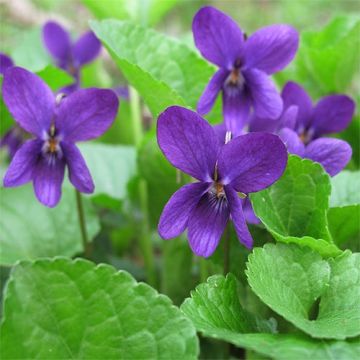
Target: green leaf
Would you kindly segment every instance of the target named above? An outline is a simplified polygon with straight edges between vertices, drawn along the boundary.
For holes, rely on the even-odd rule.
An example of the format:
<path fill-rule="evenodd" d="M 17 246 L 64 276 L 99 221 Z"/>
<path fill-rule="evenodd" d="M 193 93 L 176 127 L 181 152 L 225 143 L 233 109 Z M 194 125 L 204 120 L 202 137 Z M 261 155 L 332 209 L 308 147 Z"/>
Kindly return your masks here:
<path fill-rule="evenodd" d="M 332 191 L 330 199 L 330 208 L 328 212 L 328 216 L 329 228 L 334 240 L 338 246 L 343 244 L 352 239 L 356 239 L 355 243 L 359 243 L 360 233 L 360 224 L 359 220 L 360 216 L 360 171 L 355 172 L 347 171 L 343 171 L 331 180 L 332 184 Z"/>
<path fill-rule="evenodd" d="M 353 337 L 360 334 L 360 304 L 358 300 L 360 289 L 360 254 L 352 254 L 347 252 L 335 259 L 322 260 L 319 254 L 306 248 L 301 248 L 294 245 L 276 244 L 278 245 L 268 244 L 261 248 L 255 248 L 249 258 L 247 274 L 249 283 L 254 292 L 272 309 L 299 328 L 312 336 L 318 338 L 343 339 L 347 337 Z"/>
<path fill-rule="evenodd" d="M 30 71 L 35 72 L 42 70 L 52 62 L 44 47 L 41 34 L 42 30 L 41 28 L 34 28 L 23 33 L 23 37 L 16 45 L 11 55 L 16 66 L 23 67 Z"/>
<path fill-rule="evenodd" d="M 198 100 L 215 69 L 202 59 L 194 52 L 176 40 L 161 34 L 151 29 L 147 29 L 129 22 L 110 20 L 103 21 L 91 21 L 90 25 L 95 34 L 104 44 L 128 81 L 141 95 L 155 117 L 167 107 L 171 105 L 186 105 L 194 108 Z"/>
<path fill-rule="evenodd" d="M 197 286 L 195 291 L 191 291 L 191 298 L 186 299 L 180 308 L 194 323 L 197 329 L 206 332 L 206 329 L 213 330 L 216 328 L 220 329 L 225 328 L 232 331 L 240 333 L 253 332 L 275 332 L 273 320 L 265 321 L 256 317 L 244 309 L 239 300 L 238 290 L 238 282 L 234 275 L 230 273 L 225 277 L 221 275 L 215 275 L 208 278 L 207 282 Z"/>
<path fill-rule="evenodd" d="M 50 209 L 40 204 L 35 197 L 31 185 L 27 185 L 18 188 L 0 189 L 0 207 L 1 211 L 0 224 L 0 264 L 5 265 L 11 265 L 20 260 L 32 260 L 41 257 L 48 257 L 59 255 L 72 256 L 82 251 L 81 234 L 76 211 L 75 190 L 64 188 L 62 198 L 58 206 L 54 209 Z M 91 205 L 87 199 L 83 199 L 88 235 L 91 240 L 101 228 L 95 213 Z"/>
<path fill-rule="evenodd" d="M 122 20 L 131 20 L 138 23 L 145 24 L 154 25 L 161 20 L 161 18 L 180 0 L 169 0 L 165 1 L 161 0 L 133 0 L 131 1 L 121 0 L 115 3 L 110 0 L 97 1 L 99 0 L 81 0 L 98 19 L 115 18 Z"/>
<path fill-rule="evenodd" d="M 308 31 L 302 33 L 299 50 L 295 60 L 291 67 L 282 72 L 278 77 L 282 83 L 290 79 L 304 84 L 306 89 L 312 93 L 312 95 L 317 97 L 336 92 L 344 92 L 350 88 L 360 61 L 360 53 L 354 50 L 360 46 L 360 40 L 359 36 L 360 26 L 360 19 L 356 16 L 338 16 L 332 20 L 329 24 L 319 31 Z"/>
<path fill-rule="evenodd" d="M 33 358 L 54 359 L 173 359 L 195 359 L 198 352 L 198 343 L 194 327 L 171 302 L 166 296 L 160 295 L 151 287 L 143 283 L 138 283 L 127 273 L 123 271 L 118 272 L 111 266 L 102 264 L 98 266 L 81 258 L 74 261 L 62 258 L 51 260 L 39 260 L 35 262 L 22 262 L 14 268 L 7 286 L 4 305 L 4 315 L 1 327 L 1 357 L 15 359 Z"/>
<path fill-rule="evenodd" d="M 135 174 L 136 168 L 135 149 L 130 146 L 109 145 L 98 143 L 84 143 L 79 146 L 91 173 L 95 186 L 95 192 L 89 196 L 100 199 L 100 203 L 106 205 L 108 201 L 114 200 L 118 201 L 124 199 L 127 194 L 127 183 Z"/>
<path fill-rule="evenodd" d="M 302 334 L 295 335 L 289 334 L 255 333 L 259 330 L 242 307 L 239 301 L 239 290 L 236 284 L 236 280 L 232 275 L 228 275 L 226 279 L 222 276 L 214 276 L 209 278 L 206 284 L 199 285 L 181 307 L 182 311 L 191 319 L 199 332 L 208 337 L 229 342 L 237 346 L 253 350 L 264 355 L 281 360 L 302 360 L 306 358 L 319 360 L 348 359 L 356 358 L 360 351 L 359 343 L 355 342 L 316 340 Z M 246 330 L 254 333 L 244 333 Z"/>
<path fill-rule="evenodd" d="M 58 90 L 63 86 L 72 84 L 75 80 L 68 74 L 63 70 L 56 67 L 52 65 L 48 65 L 43 69 L 37 72 L 37 75 L 41 77 L 48 85 L 54 92 Z"/>
<path fill-rule="evenodd" d="M 331 188 L 330 183 L 330 178 L 319 164 L 306 159 L 301 159 L 297 156 L 289 155 L 287 167 L 282 177 L 274 184 L 267 189 L 257 193 L 251 194 L 250 198 L 255 212 L 276 240 L 288 243 L 296 243 L 302 246 L 307 246 L 319 252 L 324 256 L 336 256 L 342 252 L 329 240 L 329 235 L 327 221 L 327 213 Z"/>

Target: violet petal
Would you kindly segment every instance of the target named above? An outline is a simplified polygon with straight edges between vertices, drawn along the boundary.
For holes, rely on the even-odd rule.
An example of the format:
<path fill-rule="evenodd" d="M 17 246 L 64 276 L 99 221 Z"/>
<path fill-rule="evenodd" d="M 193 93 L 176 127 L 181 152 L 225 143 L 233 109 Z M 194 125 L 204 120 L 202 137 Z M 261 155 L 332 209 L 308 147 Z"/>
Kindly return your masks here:
<path fill-rule="evenodd" d="M 4 75 L 5 71 L 9 68 L 13 66 L 14 66 L 14 64 L 11 58 L 5 54 L 4 53 L 0 53 L 0 74 Z"/>
<path fill-rule="evenodd" d="M 66 63 L 69 59 L 70 54 L 71 50 L 71 42 L 69 34 L 62 26 L 57 23 L 53 21 L 48 21 L 43 27 L 43 40 L 46 48 L 51 55 L 55 58 L 61 62 Z"/>
<path fill-rule="evenodd" d="M 197 111 L 200 115 L 204 115 L 210 112 L 223 85 L 225 80 L 229 73 L 228 71 L 223 69 L 219 69 L 213 76 L 205 89 L 198 102 L 197 107 Z"/>
<path fill-rule="evenodd" d="M 32 180 L 33 176 L 33 172 L 38 159 L 41 153 L 42 144 L 43 142 L 39 140 L 27 140 L 16 153 L 11 162 L 7 170 L 3 181 L 4 187 L 13 187 L 22 185 Z"/>
<path fill-rule="evenodd" d="M 222 234 L 225 228 L 229 218 L 229 211 L 227 202 L 225 197 L 218 199 L 215 193 L 207 192 L 202 197 L 195 208 L 190 215 L 188 223 L 188 233 L 189 243 L 192 250 L 197 256 L 207 257 L 211 256 L 217 247 L 219 243 Z"/>
<path fill-rule="evenodd" d="M 85 161 L 80 151 L 74 144 L 62 142 L 61 147 L 64 154 L 69 173 L 69 177 L 70 181 L 74 186 L 77 190 L 83 193 L 93 193 L 95 187 L 90 173 Z"/>
<path fill-rule="evenodd" d="M 230 184 L 236 191 L 245 193 L 256 192 L 266 188 L 276 181 L 282 174 L 285 169 L 287 161 L 287 151 L 285 146 L 278 136 L 271 134 L 258 132 L 239 136 L 223 146 L 219 155 L 218 166 L 219 177 L 221 182 L 225 185 Z"/>
<path fill-rule="evenodd" d="M 61 159 L 54 158 L 50 160 L 48 157 L 42 156 L 38 161 L 34 169 L 33 174 L 33 185 L 36 196 L 40 202 L 46 206 L 51 207 L 55 207 L 59 201 L 61 197 L 61 188 L 64 176 L 65 166 L 65 161 Z"/>
<path fill-rule="evenodd" d="M 223 92 L 223 112 L 224 120 L 226 127 L 227 131 L 230 131 L 233 135 L 235 137 L 241 134 L 243 130 L 245 125 L 248 123 L 249 119 L 251 101 L 249 97 L 245 92 L 233 93 L 230 92 L 225 89 Z"/>
<path fill-rule="evenodd" d="M 206 183 L 191 183 L 182 187 L 174 193 L 165 206 L 161 215 L 158 226 L 158 232 L 163 239 L 170 239 L 180 235 L 186 228 L 190 214 L 197 204 L 204 193 L 210 185 Z"/>
<path fill-rule="evenodd" d="M 53 94 L 45 82 L 38 76 L 20 67 L 12 67 L 6 71 L 3 82 L 2 91 L 4 102 L 17 123 L 25 130 L 41 138 L 44 132 L 49 130 L 54 111 L 55 99 Z"/>
<path fill-rule="evenodd" d="M 75 64 L 81 66 L 88 63 L 92 61 L 99 55 L 101 48 L 101 43 L 96 37 L 92 31 L 89 31 L 82 35 L 76 42 L 73 46 L 73 55 Z"/>
<path fill-rule="evenodd" d="M 88 140 L 96 138 L 103 134 L 112 124 L 117 114 L 119 103 L 117 96 L 112 90 L 104 89 L 82 89 L 71 94 L 63 100 L 60 104 L 55 122 L 56 127 L 62 136 L 64 141 L 72 142 Z"/>
<path fill-rule="evenodd" d="M 351 147 L 348 143 L 344 141 L 339 139 L 329 138 L 321 138 L 313 141 L 306 147 L 305 152 L 305 157 L 310 159 L 321 164 L 329 174 L 330 176 L 334 176 L 340 172 L 347 164 L 350 160 L 352 155 L 352 151 Z"/>
<path fill-rule="evenodd" d="M 242 201 L 234 189 L 230 186 L 226 186 L 225 189 L 227 199 L 229 206 L 231 218 L 234 225 L 235 230 L 237 234 L 239 241 L 248 248 L 251 249 L 253 245 L 253 240 L 246 223 L 242 207 Z"/>
<path fill-rule="evenodd" d="M 355 109 L 355 104 L 353 100 L 349 97 L 344 95 L 331 95 L 323 98 L 318 102 L 314 109 L 313 115 L 313 119 L 311 125 L 315 132 L 315 136 L 319 136 L 325 134 L 341 132 L 343 130 L 348 126 L 352 119 Z"/>
<path fill-rule="evenodd" d="M 279 24 L 265 27 L 258 30 L 248 38 L 248 39 L 245 43 L 244 55 L 246 68 L 255 68 L 269 74 L 276 72 L 281 70 L 291 62 L 295 55 L 298 48 L 299 40 L 299 33 L 292 27 L 287 25 Z"/>
<path fill-rule="evenodd" d="M 280 95 L 271 79 L 267 75 L 267 74 L 259 70 L 253 69 L 244 71 L 244 73 L 247 85 L 250 89 L 251 94 L 253 101 L 254 110 L 257 117 L 274 119 L 278 118 L 281 114 L 283 109 L 283 102 Z"/>
<path fill-rule="evenodd" d="M 238 25 L 228 16 L 220 11 L 210 6 L 207 6 L 200 9 L 196 14 L 193 20 L 192 29 L 196 46 L 204 57 L 211 62 L 227 70 L 231 70 L 236 61 L 239 60 L 242 54 L 244 41 L 242 32 Z"/>
<path fill-rule="evenodd" d="M 280 130 L 278 134 L 279 136 L 286 146 L 289 153 L 297 155 L 301 157 L 303 157 L 305 152 L 305 147 L 303 143 L 296 132 L 288 128 L 284 128 Z"/>
<path fill-rule="evenodd" d="M 178 106 L 173 106 L 168 108 L 159 116 L 157 124 L 157 137 L 159 146 L 165 156 L 174 166 L 199 180 L 206 182 L 210 182 L 214 173 L 217 156 L 220 146 L 216 135 L 210 124 L 209 124 L 196 113 L 188 109 Z"/>
<path fill-rule="evenodd" d="M 290 127 L 293 129 L 303 128 L 307 128 L 311 120 L 312 114 L 312 100 L 306 92 L 301 86 L 294 82 L 289 81 L 291 82 L 287 82 L 283 89 L 281 94 L 284 104 L 284 109 L 286 109 L 293 105 L 298 106 L 298 111 L 296 123 L 294 127 Z"/>

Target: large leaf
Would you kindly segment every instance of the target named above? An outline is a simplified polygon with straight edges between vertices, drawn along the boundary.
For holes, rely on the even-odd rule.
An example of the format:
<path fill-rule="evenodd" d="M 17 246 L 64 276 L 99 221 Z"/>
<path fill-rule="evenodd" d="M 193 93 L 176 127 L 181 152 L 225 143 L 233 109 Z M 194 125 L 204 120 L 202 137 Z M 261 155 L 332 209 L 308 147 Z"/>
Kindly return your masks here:
<path fill-rule="evenodd" d="M 281 360 L 301 360 L 306 359 L 327 360 L 340 359 L 345 360 L 357 358 L 360 352 L 360 344 L 355 342 L 316 340 L 303 335 L 260 333 L 244 333 L 244 330 L 258 330 L 249 325 L 249 320 L 244 314 L 244 310 L 240 305 L 238 291 L 234 277 L 228 275 L 226 279 L 221 276 L 210 277 L 206 284 L 199 285 L 191 295 L 191 298 L 186 300 L 180 309 L 192 320 L 198 330 L 205 336 L 229 342 L 237 346 L 253 350 L 264 355 Z"/>
<path fill-rule="evenodd" d="M 329 239 L 329 235 L 326 216 L 329 205 L 329 198 L 331 189 L 329 177 L 320 165 L 305 159 L 301 159 L 296 156 L 290 155 L 285 173 L 276 183 L 267 189 L 251 195 L 251 200 L 255 213 L 259 217 L 266 227 L 277 240 L 288 243 L 296 243 L 302 246 L 308 246 L 316 250 L 325 256 L 333 256 L 337 255 L 341 252 Z"/>
<path fill-rule="evenodd" d="M 147 29 L 130 22 L 111 20 L 91 21 L 90 26 L 97 36 L 109 50 L 111 55 L 128 81 L 140 94 L 152 112 L 155 117 L 169 105 L 186 105 L 194 108 L 209 79 L 214 71 L 213 67 L 186 46 L 175 40 L 150 29 Z"/>
<path fill-rule="evenodd" d="M 128 146 L 111 145 L 96 143 L 84 143 L 79 146 L 89 168 L 95 184 L 95 192 L 90 196 L 100 198 L 105 205 L 107 200 L 111 201 L 111 199 L 118 201 L 124 199 L 127 193 L 127 182 L 134 176 L 136 168 L 135 151 L 134 147 Z"/>
<path fill-rule="evenodd" d="M 0 235 L 0 264 L 5 265 L 10 265 L 19 260 L 32 260 L 41 257 L 49 257 L 59 255 L 72 256 L 82 251 L 81 233 L 76 210 L 76 206 L 75 189 L 63 188 L 63 195 L 60 203 L 56 208 L 50 209 L 40 204 L 35 197 L 31 185 L 27 185 L 18 188 L 0 189 L 0 226 L 1 230 Z M 83 199 L 88 236 L 90 240 L 98 233 L 100 226 L 95 213 L 91 205 L 87 199 Z"/>
<path fill-rule="evenodd" d="M 100 1 L 96 0 L 82 0 L 85 5 L 89 8 L 96 17 L 100 19 L 109 18 L 116 18 L 122 20 L 131 20 L 138 23 L 143 24 L 155 25 L 179 0 L 131 0 L 133 1 L 122 0 L 115 2 L 111 0 L 104 0 Z"/>
<path fill-rule="evenodd" d="M 103 264 L 98 266 L 88 261 L 78 259 L 74 261 L 62 258 L 51 260 L 39 260 L 33 263 L 23 262 L 14 268 L 7 286 L 4 307 L 4 316 L 1 328 L 1 357 L 15 359 L 33 358 L 52 359 L 181 359 L 195 359 L 198 351 L 198 343 L 193 325 L 181 313 L 166 296 L 160 295 L 151 287 L 143 283 L 137 283 L 126 271 L 117 272 L 113 267 Z"/>
<path fill-rule="evenodd" d="M 355 172 L 343 171 L 332 179 L 332 191 L 330 199 L 330 208 L 328 212 L 328 219 L 330 231 L 336 244 L 342 245 L 348 241 L 354 239 L 358 244 L 360 239 L 360 171 Z"/>
<path fill-rule="evenodd" d="M 254 292 L 271 308 L 299 328 L 314 337 L 321 338 L 343 339 L 347 337 L 353 337 L 360 334 L 360 305 L 358 298 L 360 291 L 360 254 L 345 253 L 335 259 L 322 260 L 319 254 L 307 248 L 301 248 L 294 245 L 276 244 L 278 245 L 268 244 L 263 248 L 255 248 L 249 258 L 247 274 L 249 283 Z"/>

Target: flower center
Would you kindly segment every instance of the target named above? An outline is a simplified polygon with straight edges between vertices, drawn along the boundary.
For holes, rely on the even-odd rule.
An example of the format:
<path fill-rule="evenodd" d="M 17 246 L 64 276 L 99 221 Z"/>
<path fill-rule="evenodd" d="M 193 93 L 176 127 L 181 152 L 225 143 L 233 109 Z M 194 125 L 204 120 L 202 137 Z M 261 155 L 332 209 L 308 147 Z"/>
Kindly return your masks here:
<path fill-rule="evenodd" d="M 306 130 L 301 131 L 299 135 L 300 140 L 306 145 L 311 141 L 313 136 L 313 133 L 310 128 L 310 130 L 304 129 Z"/>
<path fill-rule="evenodd" d="M 216 181 L 215 180 L 211 189 L 211 193 L 215 195 L 218 199 L 224 198 L 226 197 L 224 188 L 223 184 L 220 183 Z"/>
<path fill-rule="evenodd" d="M 56 157 L 60 158 L 62 157 L 62 153 L 60 145 L 60 140 L 56 133 L 56 129 L 53 123 L 50 128 L 50 130 L 46 135 L 42 149 L 43 154 L 46 156 L 50 156 L 51 158 Z"/>

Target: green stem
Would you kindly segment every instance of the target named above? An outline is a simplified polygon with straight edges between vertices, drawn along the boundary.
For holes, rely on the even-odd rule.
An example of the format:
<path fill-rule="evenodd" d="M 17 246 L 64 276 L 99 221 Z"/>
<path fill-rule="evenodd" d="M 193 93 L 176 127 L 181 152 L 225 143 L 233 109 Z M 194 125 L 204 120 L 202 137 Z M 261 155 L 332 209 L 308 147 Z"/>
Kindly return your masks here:
<path fill-rule="evenodd" d="M 208 275 L 208 267 L 207 260 L 203 258 L 201 258 L 199 259 L 200 273 L 200 280 L 203 284 L 204 283 L 207 281 Z"/>
<path fill-rule="evenodd" d="M 147 276 L 147 280 L 150 285 L 156 286 L 156 276 L 154 256 L 150 233 L 149 219 L 148 202 L 148 193 L 146 179 L 140 179 L 138 185 L 138 192 L 141 212 L 142 214 L 142 218 L 140 226 L 140 239 L 139 237 L 141 251 L 143 256 L 144 264 Z M 143 136 L 141 108 L 140 98 L 137 92 L 134 88 L 130 87 L 130 104 L 132 121 L 134 142 L 135 146 L 138 147 L 141 143 Z"/>
<path fill-rule="evenodd" d="M 230 235 L 229 228 L 228 226 L 225 230 L 224 239 L 224 275 L 226 276 L 229 271 L 230 267 Z"/>
<path fill-rule="evenodd" d="M 88 241 L 88 237 L 86 227 L 85 215 L 84 212 L 82 200 L 80 192 L 77 190 L 75 190 L 76 195 L 76 199 L 78 216 L 79 224 L 82 238 L 83 252 L 85 258 L 89 258 L 91 255 L 92 250 L 92 246 L 90 242 Z"/>

